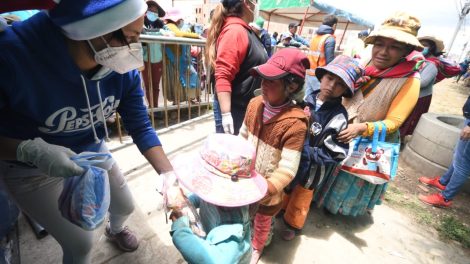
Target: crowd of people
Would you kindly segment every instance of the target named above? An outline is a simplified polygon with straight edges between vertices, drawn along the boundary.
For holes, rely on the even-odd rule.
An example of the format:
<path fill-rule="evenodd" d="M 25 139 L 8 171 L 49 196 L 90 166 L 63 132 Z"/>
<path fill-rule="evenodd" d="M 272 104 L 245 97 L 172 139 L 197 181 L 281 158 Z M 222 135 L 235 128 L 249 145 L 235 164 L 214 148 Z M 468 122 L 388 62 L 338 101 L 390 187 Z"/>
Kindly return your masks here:
<path fill-rule="evenodd" d="M 378 184 L 345 169 L 342 163 L 354 151 L 351 142 L 358 138 L 371 138 L 380 133 L 382 141 L 398 145 L 406 135 L 411 135 L 421 115 L 429 110 L 434 83 L 449 77 L 449 64 L 442 59 L 444 48 L 443 41 L 433 36 L 418 36 L 421 25 L 419 18 L 404 12 L 398 12 L 384 19 L 379 29 L 359 33 L 362 46 L 348 54 L 335 56 L 337 16 L 327 15 L 310 42 L 297 34 L 298 23 L 289 23 L 287 33 L 270 36 L 264 28 L 264 20 L 256 18 L 257 2 L 249 0 L 223 0 L 211 13 L 210 26 L 204 30 L 205 54 L 198 54 L 209 68 L 204 69 L 212 81 L 215 134 L 209 136 L 195 155 L 182 154 L 170 163 L 151 124 L 143 96 L 153 105 L 157 104 L 163 65 L 176 68 L 167 72 L 176 81 L 173 89 L 164 94 L 167 100 L 177 101 L 179 97 L 197 99 L 198 73 L 186 54 L 193 53 L 189 45 L 164 45 L 148 42 L 144 47 L 139 41 L 140 33 L 201 39 L 199 34 L 185 30 L 181 9 L 164 10 L 154 0 L 81 1 L 63 0 L 58 3 L 46 1 L 47 12 L 39 12 L 23 22 L 1 27 L 0 40 L 0 95 L 0 202 L 7 199 L 46 229 L 59 243 L 63 252 L 63 263 L 91 263 L 94 232 L 82 228 L 63 217 L 56 205 L 68 177 L 83 175 L 86 168 L 77 165 L 71 158 L 82 152 L 109 153 L 105 141 L 109 138 L 106 120 L 117 111 L 121 115 L 125 126 L 139 150 L 163 180 L 162 194 L 172 222 L 171 235 L 176 247 L 188 263 L 257 263 L 274 235 L 273 224 L 276 218 L 283 221 L 282 239 L 290 241 L 302 232 L 312 202 L 330 213 L 354 217 L 373 213 L 374 207 L 381 204 L 390 179 Z M 470 96 L 463 108 L 465 122 L 452 164 L 446 174 L 438 177 L 421 177 L 418 181 L 437 188 L 443 192 L 419 197 L 424 203 L 447 208 L 470 174 Z M 125 222 L 134 209 L 133 198 L 118 164 L 114 162 L 108 171 L 110 195 L 109 220 L 105 229 L 105 236 L 123 251 L 136 251 L 140 241 Z M 8 204 L 0 208 L 2 216 L 18 215 Z M 380 158 L 378 152 L 370 154 L 371 161 Z M 274 52 L 276 44 L 285 47 Z M 145 86 L 145 92 L 141 85 L 141 75 Z"/>

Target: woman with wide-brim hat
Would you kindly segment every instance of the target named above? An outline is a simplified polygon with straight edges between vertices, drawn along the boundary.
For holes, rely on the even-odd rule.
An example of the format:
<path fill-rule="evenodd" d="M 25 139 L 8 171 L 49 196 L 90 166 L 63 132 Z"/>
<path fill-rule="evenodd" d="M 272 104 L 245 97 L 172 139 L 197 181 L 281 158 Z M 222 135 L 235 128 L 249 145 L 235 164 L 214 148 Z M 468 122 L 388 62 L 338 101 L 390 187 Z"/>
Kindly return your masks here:
<path fill-rule="evenodd" d="M 444 48 L 444 42 L 435 36 L 423 36 L 418 38 L 424 48 L 422 52 L 416 54 L 416 57 L 420 56 L 420 60 L 424 58 L 420 73 L 421 80 L 419 98 L 415 107 L 410 115 L 400 128 L 400 135 L 403 141 L 407 135 L 412 135 L 422 114 L 427 113 L 431 104 L 433 88 L 434 84 L 442 80 L 443 75 L 438 73 L 442 63 L 439 56 L 443 54 Z"/>
<path fill-rule="evenodd" d="M 373 44 L 372 57 L 366 68 L 366 82 L 356 92 L 354 97 L 344 102 L 350 119 L 348 127 L 338 134 L 337 140 L 341 142 L 349 142 L 357 136 L 372 136 L 374 128 L 374 122 L 384 122 L 387 127 L 387 142 L 399 142 L 399 128 L 411 112 L 418 98 L 420 84 L 419 75 L 415 70 L 416 62 L 405 58 L 414 50 L 422 51 L 423 47 L 416 36 L 420 27 L 420 21 L 415 17 L 400 11 L 384 21 L 379 29 L 373 32 L 365 40 L 365 44 Z M 387 184 L 374 185 L 339 168 L 337 174 L 330 178 L 328 182 L 322 187 L 321 195 L 317 200 L 331 213 L 355 216 L 364 214 L 373 209 L 375 205 L 381 203 Z"/>

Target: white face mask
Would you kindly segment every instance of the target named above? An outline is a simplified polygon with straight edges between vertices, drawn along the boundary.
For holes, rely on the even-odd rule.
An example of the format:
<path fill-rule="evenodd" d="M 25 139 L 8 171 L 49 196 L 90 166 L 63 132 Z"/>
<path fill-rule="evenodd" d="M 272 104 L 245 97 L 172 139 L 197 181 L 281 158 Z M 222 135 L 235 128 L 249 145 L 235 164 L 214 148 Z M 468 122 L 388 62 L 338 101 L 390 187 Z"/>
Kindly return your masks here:
<path fill-rule="evenodd" d="M 97 63 L 114 71 L 118 73 L 123 74 L 143 66 L 143 58 L 142 47 L 141 43 L 132 43 L 128 46 L 112 47 L 108 44 L 104 38 L 102 38 L 108 47 L 100 51 L 96 51 L 90 41 L 88 39 L 88 42 L 95 54 L 94 58 Z"/>

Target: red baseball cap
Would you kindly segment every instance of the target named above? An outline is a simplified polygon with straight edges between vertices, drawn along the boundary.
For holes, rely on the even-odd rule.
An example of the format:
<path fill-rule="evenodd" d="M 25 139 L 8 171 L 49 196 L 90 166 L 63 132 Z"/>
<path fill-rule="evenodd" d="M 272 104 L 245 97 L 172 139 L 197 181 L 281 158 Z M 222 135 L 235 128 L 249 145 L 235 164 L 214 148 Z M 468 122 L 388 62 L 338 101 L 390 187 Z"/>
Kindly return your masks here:
<path fill-rule="evenodd" d="M 251 69 L 251 74 L 260 76 L 265 79 L 271 80 L 275 80 L 280 79 L 290 74 L 296 75 L 301 78 L 305 78 L 306 69 L 310 68 L 309 60 L 304 53 L 299 50 L 295 48 L 283 48 L 277 52 L 264 64 L 255 67 Z"/>

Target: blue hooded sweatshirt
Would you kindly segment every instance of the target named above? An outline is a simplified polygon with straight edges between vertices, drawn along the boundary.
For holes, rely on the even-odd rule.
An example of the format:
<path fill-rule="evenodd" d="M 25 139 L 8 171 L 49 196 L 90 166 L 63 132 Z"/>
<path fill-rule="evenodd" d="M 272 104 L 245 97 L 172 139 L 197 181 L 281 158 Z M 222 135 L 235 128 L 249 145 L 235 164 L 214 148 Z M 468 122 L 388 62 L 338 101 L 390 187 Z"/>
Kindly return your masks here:
<path fill-rule="evenodd" d="M 53 24 L 47 15 L 42 12 L 23 22 L 16 23 L 10 28 L 0 34 L 0 90 L 0 136 L 24 140 L 39 137 L 49 143 L 64 146 L 78 153 L 85 151 L 97 151 L 106 133 L 104 121 L 117 110 L 122 117 L 124 125 L 141 152 L 161 144 L 150 122 L 143 100 L 143 92 L 140 86 L 140 78 L 136 70 L 123 74 L 111 72 L 100 77 L 87 78 L 74 62 L 67 49 L 66 40 L 59 27 Z"/>
<path fill-rule="evenodd" d="M 334 58 L 335 56 L 334 51 L 336 43 L 335 37 L 331 36 L 326 39 L 324 44 L 325 56 L 326 64 L 330 63 Z M 332 27 L 327 25 L 321 25 L 316 32 L 317 35 L 322 35 L 329 34 L 333 35 L 334 31 Z"/>

